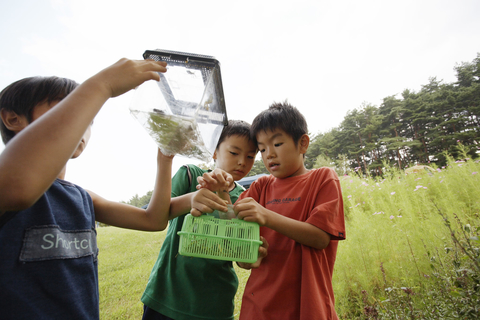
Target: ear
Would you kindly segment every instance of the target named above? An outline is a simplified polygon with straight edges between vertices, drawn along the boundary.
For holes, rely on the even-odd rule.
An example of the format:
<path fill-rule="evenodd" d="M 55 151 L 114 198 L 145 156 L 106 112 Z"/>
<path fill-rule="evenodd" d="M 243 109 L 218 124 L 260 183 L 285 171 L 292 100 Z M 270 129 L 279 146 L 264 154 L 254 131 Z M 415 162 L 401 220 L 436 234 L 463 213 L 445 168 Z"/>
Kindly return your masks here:
<path fill-rule="evenodd" d="M 213 160 L 217 160 L 217 156 L 216 151 L 218 150 L 215 150 L 213 156 Z"/>
<path fill-rule="evenodd" d="M 301 154 L 305 154 L 307 152 L 310 140 L 309 136 L 306 134 L 304 134 L 300 139 L 299 141 L 300 151 Z"/>
<path fill-rule="evenodd" d="M 20 116 L 18 115 L 13 111 L 3 109 L 1 110 L 0 111 L 0 116 L 7 129 L 16 133 L 17 133 L 24 129 L 28 124 L 28 122 L 25 116 Z"/>

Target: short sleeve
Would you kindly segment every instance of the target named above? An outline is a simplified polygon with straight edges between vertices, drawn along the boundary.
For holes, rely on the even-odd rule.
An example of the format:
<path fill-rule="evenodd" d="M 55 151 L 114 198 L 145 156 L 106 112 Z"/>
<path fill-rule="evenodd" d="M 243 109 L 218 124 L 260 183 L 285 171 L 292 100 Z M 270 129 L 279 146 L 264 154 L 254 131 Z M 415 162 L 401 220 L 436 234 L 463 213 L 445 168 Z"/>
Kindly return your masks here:
<path fill-rule="evenodd" d="M 342 240 L 346 239 L 345 228 L 343 200 L 340 183 L 337 175 L 333 170 L 329 169 L 330 171 L 320 177 L 320 183 L 315 183 L 314 189 L 316 193 L 315 205 L 306 222 L 316 226 L 331 235 L 331 240 Z"/>

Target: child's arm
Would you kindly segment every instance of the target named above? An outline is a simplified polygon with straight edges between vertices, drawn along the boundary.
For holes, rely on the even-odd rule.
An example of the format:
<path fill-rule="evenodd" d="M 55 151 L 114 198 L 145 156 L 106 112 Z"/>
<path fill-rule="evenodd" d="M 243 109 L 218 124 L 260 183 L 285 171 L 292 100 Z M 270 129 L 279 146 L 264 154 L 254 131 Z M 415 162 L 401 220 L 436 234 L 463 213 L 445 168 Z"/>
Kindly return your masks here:
<path fill-rule="evenodd" d="M 45 114 L 17 134 L 6 146 L 0 157 L 0 215 L 7 211 L 16 211 L 28 208 L 34 204 L 51 185 L 60 173 L 76 149 L 83 135 L 99 110 L 108 98 L 118 96 L 148 80 L 154 79 L 159 80 L 158 72 L 166 72 L 166 63 L 150 61 L 136 61 L 121 59 L 120 61 L 91 77 Z"/>
<path fill-rule="evenodd" d="M 260 205 L 252 198 L 246 198 L 237 201 L 234 208 L 237 218 L 247 221 L 252 221 L 276 231 L 304 245 L 310 246 L 317 249 L 323 249 L 327 247 L 330 241 L 330 235 L 319 228 L 308 223 L 289 218 L 267 209 Z M 222 188 L 226 180 L 221 171 L 205 175 L 199 180 L 199 184 L 203 187 L 216 188 L 222 196 L 230 196 Z M 222 182 L 218 181 L 223 178 Z"/>
<path fill-rule="evenodd" d="M 90 191 L 88 191 L 92 198 L 95 211 L 95 216 L 97 221 L 110 225 L 124 228 L 148 231 L 159 231 L 163 230 L 167 227 L 171 192 L 171 171 L 173 156 L 166 156 L 161 153 L 159 148 L 157 158 L 157 175 L 152 197 L 147 209 L 143 209 L 121 203 L 110 201 L 103 198 Z"/>
<path fill-rule="evenodd" d="M 309 246 L 318 249 L 323 249 L 327 247 L 330 241 L 330 235 L 319 228 L 309 223 L 289 218 L 267 209 L 260 205 L 252 198 L 244 198 L 244 199 L 237 201 L 234 208 L 238 218 L 247 221 L 251 221 L 259 223 L 261 226 L 265 226 L 282 234 L 292 239 L 301 244 Z"/>

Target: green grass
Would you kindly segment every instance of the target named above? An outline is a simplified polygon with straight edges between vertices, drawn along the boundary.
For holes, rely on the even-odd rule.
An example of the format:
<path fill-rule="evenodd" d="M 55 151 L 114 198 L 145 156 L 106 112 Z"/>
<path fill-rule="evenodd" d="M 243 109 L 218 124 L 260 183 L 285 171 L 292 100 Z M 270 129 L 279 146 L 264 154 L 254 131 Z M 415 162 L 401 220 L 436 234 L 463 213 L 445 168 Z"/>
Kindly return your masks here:
<path fill-rule="evenodd" d="M 99 250 L 100 319 L 141 319 L 143 312 L 143 305 L 140 300 L 148 280 L 152 268 L 157 258 L 161 246 L 165 238 L 166 231 L 158 232 L 144 232 L 111 227 L 97 228 L 97 237 Z M 244 287 L 248 278 L 249 271 L 237 268 L 235 264 L 240 286 L 235 298 L 235 319 L 238 319 L 240 305 Z"/>
<path fill-rule="evenodd" d="M 478 161 L 455 162 L 450 159 L 448 169 L 441 168 L 432 175 L 424 174 L 408 175 L 392 169 L 380 180 L 365 179 L 353 176 L 341 177 L 346 220 L 347 240 L 340 242 L 335 266 L 333 282 L 336 300 L 336 309 L 341 319 L 446 319 L 454 318 L 477 319 L 480 313 L 480 244 L 478 239 L 480 222 L 480 166 Z M 106 227 L 98 229 L 100 293 L 100 310 L 102 319 L 141 319 L 142 307 L 140 299 L 164 238 L 166 232 L 150 233 Z M 236 268 L 240 283 L 235 302 L 237 320 L 243 291 L 250 272 Z"/>
<path fill-rule="evenodd" d="M 392 317 L 418 319 L 429 319 L 428 312 L 441 312 L 441 308 L 455 304 L 455 292 L 464 294 L 470 285 L 476 293 L 480 293 L 479 279 L 480 271 L 461 249 L 473 244 L 471 253 L 478 260 L 478 233 L 480 205 L 480 165 L 474 161 L 460 162 L 450 161 L 449 169 L 441 169 L 432 175 L 424 174 L 406 175 L 402 172 L 391 170 L 385 179 L 376 180 L 353 177 L 342 177 L 342 184 L 346 219 L 347 239 L 339 244 L 333 282 L 336 299 L 336 310 L 342 319 L 387 319 Z M 468 287 L 455 284 L 456 278 L 463 277 L 461 270 L 468 270 Z M 461 241 L 455 243 L 452 233 Z M 432 301 L 434 296 L 445 301 Z M 402 294 L 410 289 L 414 294 Z M 403 303 L 409 298 L 409 306 Z M 390 315 L 382 317 L 382 312 Z M 447 227 L 447 222 L 453 230 Z"/>
<path fill-rule="evenodd" d="M 165 236 L 165 232 L 145 232 L 129 230 L 112 227 L 97 228 L 99 253 L 100 313 L 101 319 L 140 319 L 143 312 L 143 304 L 139 301 L 148 280 L 149 275 Z"/>

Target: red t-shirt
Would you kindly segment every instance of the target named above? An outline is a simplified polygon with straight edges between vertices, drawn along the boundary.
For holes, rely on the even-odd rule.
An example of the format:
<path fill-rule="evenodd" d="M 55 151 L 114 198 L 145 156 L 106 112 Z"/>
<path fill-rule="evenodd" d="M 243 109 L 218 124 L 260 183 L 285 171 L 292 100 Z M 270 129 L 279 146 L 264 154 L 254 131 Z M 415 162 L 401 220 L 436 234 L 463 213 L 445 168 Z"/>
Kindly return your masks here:
<path fill-rule="evenodd" d="M 288 217 L 314 225 L 331 235 L 331 240 L 328 246 L 322 250 L 303 245 L 275 231 L 265 227 L 260 227 L 260 233 L 269 242 L 268 256 L 262 260 L 261 266 L 257 269 L 253 269 L 246 285 L 243 297 L 240 315 L 241 320 L 289 319 L 294 320 L 315 320 L 338 319 L 334 307 L 334 296 L 332 284 L 332 277 L 338 243 L 338 240 L 345 240 L 345 232 L 343 202 L 339 179 L 335 172 L 329 168 L 313 169 L 304 175 L 281 179 L 277 179 L 271 175 L 259 178 L 238 199 L 251 197 L 267 209 Z"/>

